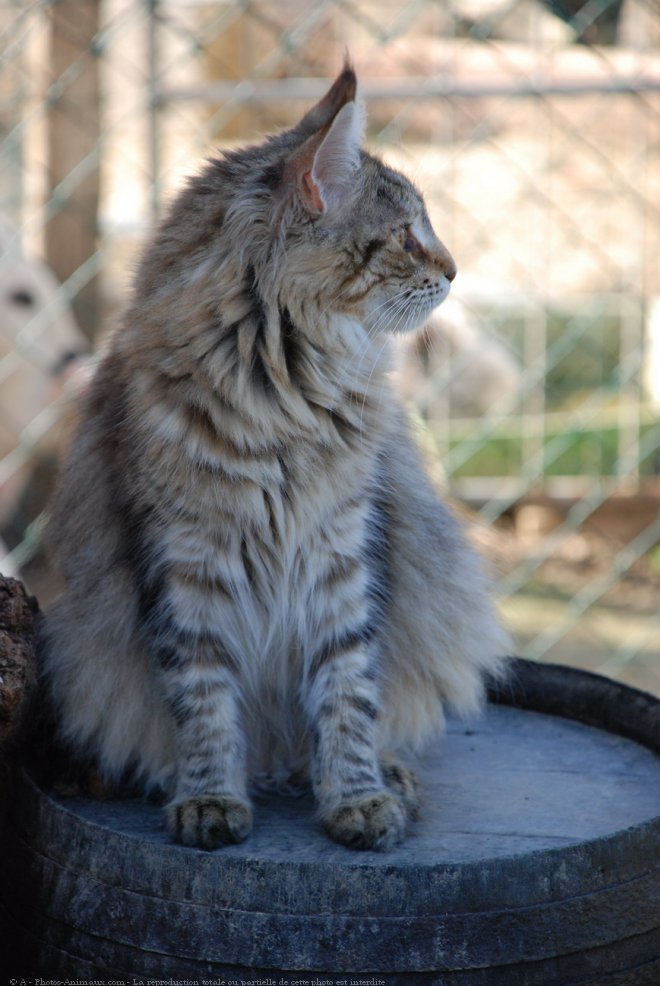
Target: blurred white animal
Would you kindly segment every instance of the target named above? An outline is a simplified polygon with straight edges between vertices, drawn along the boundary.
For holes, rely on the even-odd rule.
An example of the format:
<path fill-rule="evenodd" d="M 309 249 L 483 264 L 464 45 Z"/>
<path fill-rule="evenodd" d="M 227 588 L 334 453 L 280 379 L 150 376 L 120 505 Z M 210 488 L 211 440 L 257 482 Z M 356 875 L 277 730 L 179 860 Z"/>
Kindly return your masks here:
<path fill-rule="evenodd" d="M 481 329 L 476 318 L 461 299 L 451 295 L 439 310 L 416 335 L 402 337 L 398 378 L 398 389 L 404 400 L 415 405 L 424 419 L 429 421 L 485 415 L 499 400 L 519 387 L 521 382 L 521 366 L 504 344 Z"/>
<path fill-rule="evenodd" d="M 89 345 L 76 323 L 62 290 L 51 270 L 40 260 L 23 256 L 17 235 L 0 220 L 0 528 L 6 528 L 18 506 L 37 462 L 55 458 L 61 438 L 59 423 L 61 398 L 66 383 L 89 351 Z M 12 566 L 0 541 L 0 573 L 11 574 Z"/>

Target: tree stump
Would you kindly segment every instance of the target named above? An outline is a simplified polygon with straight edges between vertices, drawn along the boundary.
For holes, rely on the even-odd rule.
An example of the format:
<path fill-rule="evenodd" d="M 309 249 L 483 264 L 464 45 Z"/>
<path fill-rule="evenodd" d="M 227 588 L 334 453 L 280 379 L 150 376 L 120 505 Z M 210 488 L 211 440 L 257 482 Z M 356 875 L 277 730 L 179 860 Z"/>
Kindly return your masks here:
<path fill-rule="evenodd" d="M 0 575 L 0 795 L 6 782 L 10 767 L 27 724 L 28 710 L 35 692 L 36 681 L 35 628 L 38 606 L 36 599 L 28 595 L 24 586 L 20 581 Z"/>

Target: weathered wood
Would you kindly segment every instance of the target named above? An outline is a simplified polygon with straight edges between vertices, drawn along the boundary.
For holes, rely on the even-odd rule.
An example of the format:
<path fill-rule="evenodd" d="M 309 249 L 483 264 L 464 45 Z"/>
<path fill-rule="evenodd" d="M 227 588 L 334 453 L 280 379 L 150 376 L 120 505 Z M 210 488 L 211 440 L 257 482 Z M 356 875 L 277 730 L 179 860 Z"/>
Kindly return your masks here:
<path fill-rule="evenodd" d="M 270 977 L 278 984 L 317 979 L 332 983 L 373 980 L 392 986 L 562 986 L 579 983 L 606 986 L 651 986 L 660 980 L 660 763 L 652 751 L 660 701 L 628 689 L 595 676 L 560 668 L 531 667 L 521 661 L 509 697 L 518 707 L 491 703 L 484 717 L 470 726 L 452 722 L 446 739 L 419 764 L 426 792 L 422 818 L 404 843 L 388 854 L 356 853 L 329 842 L 318 826 L 310 799 L 265 799 L 257 803 L 255 832 L 246 843 L 210 854 L 169 844 L 158 808 L 136 800 L 96 802 L 85 798 L 57 799 L 24 774 L 14 807 L 3 866 L 9 878 L 0 888 L 12 925 L 12 940 L 21 944 L 20 974 L 171 978 L 198 981 L 224 978 L 247 983 Z M 630 727 L 620 715 L 610 731 L 612 702 L 638 714 L 637 743 L 619 734 Z"/>
<path fill-rule="evenodd" d="M 8 762 L 19 741 L 26 719 L 26 714 L 33 696 L 36 679 L 34 640 L 35 619 L 38 609 L 36 600 L 28 595 L 22 582 L 0 575 L 0 784 L 7 769 Z"/>
<path fill-rule="evenodd" d="M 35 598 L 28 596 L 22 582 L 0 575 L 0 858 L 3 857 L 4 830 L 7 810 L 12 798 L 12 783 L 17 754 L 26 731 L 29 711 L 36 688 L 36 667 L 34 645 L 34 624 L 38 609 Z M 6 926 L 2 905 L 0 903 L 0 968 L 5 969 L 5 953 L 10 944 L 10 933 Z"/>
<path fill-rule="evenodd" d="M 576 720 L 633 740 L 660 754 L 660 701 L 657 697 L 600 675 L 578 669 L 572 669 L 569 675 L 565 666 L 555 664 L 534 662 L 522 659 L 513 659 L 510 663 L 510 673 L 506 682 L 491 689 L 489 697 L 492 702 L 543 712 Z"/>

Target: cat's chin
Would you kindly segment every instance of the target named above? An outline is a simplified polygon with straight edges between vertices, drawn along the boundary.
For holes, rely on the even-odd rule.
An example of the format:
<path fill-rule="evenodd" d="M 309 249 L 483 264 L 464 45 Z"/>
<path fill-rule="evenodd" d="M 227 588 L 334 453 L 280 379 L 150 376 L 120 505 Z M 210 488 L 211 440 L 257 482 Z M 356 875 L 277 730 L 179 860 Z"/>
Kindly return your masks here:
<path fill-rule="evenodd" d="M 419 330 L 426 323 L 433 313 L 442 303 L 446 295 L 439 301 L 431 305 L 419 306 L 417 310 L 410 312 L 405 319 L 392 320 L 390 325 L 380 326 L 380 330 L 392 335 L 398 336 L 411 334 Z M 369 330 L 368 325 L 364 326 Z"/>
<path fill-rule="evenodd" d="M 435 303 L 434 307 L 437 307 L 446 300 L 450 292 L 451 286 L 451 282 L 449 278 L 443 275 L 442 279 L 439 284 L 438 288 L 439 300 Z"/>
<path fill-rule="evenodd" d="M 404 311 L 395 310 L 390 318 L 385 318 L 382 313 L 388 303 L 381 303 L 377 306 L 373 318 L 367 316 L 364 321 L 364 327 L 369 334 L 380 333 L 385 333 L 393 335 L 405 335 L 416 331 L 424 325 L 431 315 L 448 297 L 452 285 L 448 277 L 443 277 L 431 287 L 425 287 L 418 292 L 409 305 Z"/>

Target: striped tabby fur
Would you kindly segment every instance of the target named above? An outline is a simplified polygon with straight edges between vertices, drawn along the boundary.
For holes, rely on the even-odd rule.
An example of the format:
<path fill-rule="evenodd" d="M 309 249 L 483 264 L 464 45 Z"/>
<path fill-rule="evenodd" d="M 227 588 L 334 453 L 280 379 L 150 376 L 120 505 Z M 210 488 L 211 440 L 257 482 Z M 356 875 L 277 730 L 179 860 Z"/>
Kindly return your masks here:
<path fill-rule="evenodd" d="M 479 708 L 485 673 L 496 672 L 507 641 L 495 622 L 481 573 L 454 520 L 432 492 L 388 383 L 388 333 L 417 327 L 446 295 L 456 267 L 431 228 L 421 196 L 407 180 L 361 149 L 364 114 L 348 64 L 327 94 L 293 130 L 210 163 L 177 198 L 140 265 L 129 312 L 91 384 L 80 427 L 52 505 L 49 536 L 66 588 L 46 617 L 43 644 L 44 679 L 64 737 L 78 753 L 93 754 L 104 777 L 115 781 L 129 773 L 168 792 L 167 822 L 172 838 L 204 849 L 245 838 L 252 826 L 248 783 L 293 791 L 309 779 L 328 835 L 351 847 L 387 848 L 400 839 L 417 805 L 416 782 L 391 754 L 418 744 L 442 727 L 444 704 L 465 712 Z"/>

